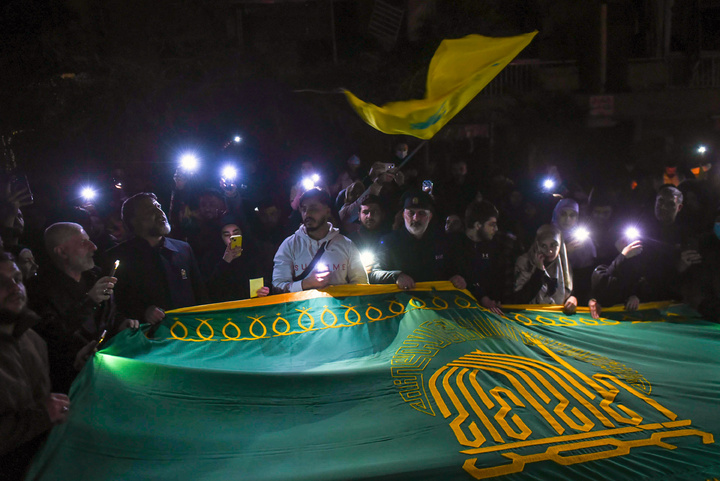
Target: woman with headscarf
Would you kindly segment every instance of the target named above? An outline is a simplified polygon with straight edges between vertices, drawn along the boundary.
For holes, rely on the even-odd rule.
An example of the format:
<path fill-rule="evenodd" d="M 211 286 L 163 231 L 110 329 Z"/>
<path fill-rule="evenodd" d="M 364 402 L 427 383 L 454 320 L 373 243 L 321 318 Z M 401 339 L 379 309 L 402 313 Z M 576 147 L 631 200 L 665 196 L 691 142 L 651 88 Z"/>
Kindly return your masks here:
<path fill-rule="evenodd" d="M 566 198 L 559 201 L 553 210 L 552 223 L 561 230 L 568 258 L 568 262 L 573 273 L 574 285 L 574 294 L 579 298 L 581 303 L 588 302 L 590 296 L 591 276 L 597 262 L 597 250 L 587 230 L 578 227 L 579 205 L 575 200 Z"/>
<path fill-rule="evenodd" d="M 565 306 L 563 310 L 567 315 L 575 313 L 578 303 L 577 299 L 573 294 L 573 281 L 572 272 L 569 265 L 567 253 L 560 229 L 553 224 L 545 224 L 538 229 L 535 240 L 527 253 L 520 256 L 516 262 L 515 275 L 515 302 L 525 304 L 557 304 Z M 596 302 L 590 300 L 591 315 L 595 318 L 599 317 L 599 307 Z"/>

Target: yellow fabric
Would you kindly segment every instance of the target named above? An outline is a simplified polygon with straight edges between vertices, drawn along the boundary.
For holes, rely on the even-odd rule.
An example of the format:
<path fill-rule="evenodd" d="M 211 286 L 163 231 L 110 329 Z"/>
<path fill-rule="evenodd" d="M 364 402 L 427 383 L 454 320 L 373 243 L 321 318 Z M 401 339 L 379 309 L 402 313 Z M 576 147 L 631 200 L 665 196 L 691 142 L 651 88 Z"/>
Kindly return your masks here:
<path fill-rule="evenodd" d="M 264 306 L 327 297 L 339 298 L 353 296 L 364 296 L 404 291 L 395 284 L 364 284 L 360 285 L 344 285 L 330 286 L 321 290 L 312 290 L 261 297 L 250 299 L 224 302 L 222 303 L 201 305 L 167 311 L 166 314 L 198 312 L 207 312 L 240 308 Z M 415 288 L 410 291 L 429 291 L 436 290 L 441 291 L 456 290 L 450 281 L 435 281 L 433 282 L 417 282 Z M 503 309 L 516 310 L 562 311 L 563 305 L 549 305 L 529 304 L 527 305 L 503 305 Z M 638 310 L 666 308 L 674 303 L 670 301 L 641 303 Z M 619 312 L 624 310 L 624 306 L 619 305 L 611 307 L 603 307 L 603 312 Z M 589 308 L 585 306 L 577 306 L 577 312 L 589 312 Z M 466 290 L 462 290 L 465 294 L 472 295 Z"/>
<path fill-rule="evenodd" d="M 351 285 L 342 285 L 330 286 L 321 290 L 309 290 L 298 292 L 275 295 L 244 300 L 230 301 L 221 303 L 201 305 L 167 311 L 166 314 L 177 313 L 204 312 L 231 309 L 263 306 L 326 297 L 336 297 L 361 296 L 399 292 L 403 291 L 394 284 L 369 284 Z M 425 291 L 438 290 L 443 291 L 456 289 L 450 281 L 436 281 L 434 282 L 418 282 L 412 291 Z M 471 295 L 468 291 L 463 290 L 466 294 Z"/>
<path fill-rule="evenodd" d="M 503 305 L 502 309 L 515 310 L 542 311 L 549 311 L 558 312 L 563 310 L 564 306 L 560 305 L 538 304 L 514 304 L 512 305 Z M 637 310 L 665 309 L 673 305 L 679 305 L 672 301 L 656 301 L 658 302 L 641 303 Z M 625 306 L 621 304 L 609 307 L 602 307 L 602 312 L 621 312 L 625 311 Z M 577 306 L 577 313 L 585 313 L 589 312 L 589 307 L 585 306 Z"/>
<path fill-rule="evenodd" d="M 393 102 L 379 107 L 361 100 L 349 91 L 344 91 L 349 102 L 365 122 L 384 133 L 393 134 L 407 134 L 423 139 L 429 139 L 436 133 L 463 108 L 511 61 L 527 46 L 538 32 L 537 31 L 513 37 L 495 38 L 473 35 L 453 40 L 444 40 L 432 58 L 428 72 L 425 99 Z"/>

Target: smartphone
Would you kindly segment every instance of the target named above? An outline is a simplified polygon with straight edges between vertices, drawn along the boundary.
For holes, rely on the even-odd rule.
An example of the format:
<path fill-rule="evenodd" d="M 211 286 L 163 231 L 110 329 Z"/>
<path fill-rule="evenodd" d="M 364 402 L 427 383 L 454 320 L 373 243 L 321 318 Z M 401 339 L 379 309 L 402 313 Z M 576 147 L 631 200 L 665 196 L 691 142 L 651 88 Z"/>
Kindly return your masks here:
<path fill-rule="evenodd" d="M 31 204 L 35 201 L 26 175 L 18 173 L 13 175 L 11 181 L 11 190 L 14 192 L 18 192 L 24 190 L 26 190 L 29 196 L 29 203 Z"/>
<path fill-rule="evenodd" d="M 385 167 L 386 167 L 386 171 L 389 171 L 395 168 L 395 164 L 393 163 L 384 163 Z"/>
<path fill-rule="evenodd" d="M 233 249 L 238 248 L 242 246 L 242 235 L 232 235 L 231 238 L 230 248 Z"/>
<path fill-rule="evenodd" d="M 98 340 L 97 347 L 95 348 L 99 348 L 99 347 L 103 342 L 106 336 L 107 332 L 107 330 L 103 330 Z"/>
<path fill-rule="evenodd" d="M 433 187 L 433 182 L 430 180 L 424 180 L 422 184 L 422 190 L 427 193 L 432 193 Z"/>

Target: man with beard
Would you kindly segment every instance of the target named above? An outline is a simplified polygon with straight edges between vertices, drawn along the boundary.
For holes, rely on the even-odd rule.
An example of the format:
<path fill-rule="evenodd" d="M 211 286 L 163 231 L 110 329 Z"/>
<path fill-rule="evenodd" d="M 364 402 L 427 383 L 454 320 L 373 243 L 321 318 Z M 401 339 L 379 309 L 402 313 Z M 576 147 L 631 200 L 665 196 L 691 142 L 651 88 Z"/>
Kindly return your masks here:
<path fill-rule="evenodd" d="M 621 252 L 609 266 L 601 265 L 596 268 L 592 278 L 593 295 L 601 304 L 612 305 L 625 302 L 626 310 L 635 310 L 641 302 L 645 302 L 680 299 L 683 278 L 688 270 L 702 262 L 702 257 L 694 247 L 696 240 L 686 239 L 677 224 L 676 219 L 683 205 L 683 196 L 681 191 L 672 185 L 663 185 L 657 192 L 653 219 L 647 218 L 646 223 L 641 225 L 642 231 L 640 239 L 622 237 L 616 244 Z"/>
<path fill-rule="evenodd" d="M 105 264 L 109 270 L 115 260 L 121 261 L 116 273 L 117 283 L 115 287 L 118 309 L 127 316 L 147 323 L 158 324 L 165 316 L 165 310 L 207 303 L 207 294 L 191 247 L 185 242 L 166 237 L 171 229 L 166 216 L 154 193 L 139 193 L 126 200 L 123 204 L 121 212 L 122 219 L 133 237 L 127 241 L 108 251 L 105 255 Z"/>
<path fill-rule="evenodd" d="M 361 261 L 359 252 L 353 243 L 328 222 L 331 214 L 331 199 L 327 193 L 316 188 L 307 191 L 300 197 L 299 208 L 303 223 L 294 234 L 285 239 L 275 255 L 273 273 L 273 288 L 278 292 L 297 292 L 302 290 L 323 288 L 329 285 L 352 284 L 368 284 L 368 278 Z"/>
<path fill-rule="evenodd" d="M 367 250 L 374 251 L 380 242 L 381 237 L 389 233 L 389 229 L 385 220 L 385 211 L 381 198 L 375 195 L 369 195 L 362 201 L 359 215 L 360 225 L 359 229 L 348 236 L 356 245 L 361 252 Z"/>
<path fill-rule="evenodd" d="M 66 395 L 50 392 L 49 368 L 45 343 L 31 328 L 39 319 L 36 314 L 25 307 L 27 299 L 21 273 L 10 255 L 3 252 L 0 256 L 0 378 L 3 384 L 0 393 L 0 478 L 11 480 L 23 479 L 25 470 L 44 439 L 43 435 L 54 425 L 66 421 L 69 412 L 70 402 Z"/>
<path fill-rule="evenodd" d="M 128 327 L 138 328 L 138 321 L 123 318 L 117 314 L 112 296 L 116 278 L 102 275 L 93 258 L 97 248 L 81 225 L 62 221 L 48 227 L 44 234 L 46 252 L 51 262 L 44 265 L 39 274 L 28 284 L 31 308 L 43 318 L 35 330 L 47 341 L 51 370 L 50 375 L 54 390 L 67 393 L 78 372 L 75 361 L 80 351 L 86 348 L 85 358 L 92 354 L 93 345 L 88 350 L 88 345 L 98 341 L 104 331 L 108 338 Z"/>
<path fill-rule="evenodd" d="M 396 283 L 400 289 L 413 289 L 417 282 L 449 279 L 456 288 L 462 289 L 466 287 L 465 280 L 459 275 L 448 276 L 445 260 L 445 254 L 442 243 L 437 239 L 435 233 L 428 228 L 433 215 L 432 211 L 433 203 L 431 198 L 427 193 L 420 191 L 410 191 L 403 198 L 403 214 L 404 226 L 382 238 L 378 254 L 370 276 L 371 283 L 382 284 Z"/>
<path fill-rule="evenodd" d="M 449 237 L 448 261 L 452 270 L 460 273 L 469 285 L 468 290 L 472 293 L 482 306 L 497 314 L 502 314 L 500 301 L 505 281 L 503 251 L 503 241 L 498 242 L 495 238 L 498 231 L 498 221 L 499 213 L 494 205 L 486 201 L 474 201 L 467 206 L 465 213 L 465 230 Z"/>

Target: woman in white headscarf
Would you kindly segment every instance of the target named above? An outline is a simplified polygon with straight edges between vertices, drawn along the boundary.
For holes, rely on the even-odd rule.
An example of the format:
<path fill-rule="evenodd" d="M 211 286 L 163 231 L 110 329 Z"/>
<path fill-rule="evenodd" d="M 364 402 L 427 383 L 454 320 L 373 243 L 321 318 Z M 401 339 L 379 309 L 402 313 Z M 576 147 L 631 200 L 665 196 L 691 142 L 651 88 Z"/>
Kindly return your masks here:
<path fill-rule="evenodd" d="M 552 224 L 560 228 L 565 244 L 569 265 L 573 272 L 574 288 L 574 294 L 582 304 L 588 301 L 590 297 L 592 272 L 597 265 L 597 251 L 588 231 L 578 226 L 579 210 L 579 204 L 574 199 L 562 199 L 555 206 L 552 217 Z"/>
<path fill-rule="evenodd" d="M 574 314 L 578 304 L 577 298 L 573 294 L 573 280 L 566 249 L 560 229 L 553 224 L 545 224 L 538 229 L 535 240 L 527 253 L 519 257 L 516 262 L 515 273 L 515 302 L 523 304 L 550 304 L 563 305 L 563 311 L 567 314 Z M 592 299 L 589 304 L 592 317 L 599 318 L 599 305 Z"/>
<path fill-rule="evenodd" d="M 568 261 L 573 270 L 582 268 L 593 267 L 597 257 L 595 245 L 589 237 L 581 237 L 576 234 L 574 230 L 578 227 L 579 209 L 579 205 L 575 200 L 566 198 L 559 201 L 553 210 L 552 219 L 552 224 L 558 227 L 561 231 L 566 244 L 566 248 L 568 253 Z"/>

